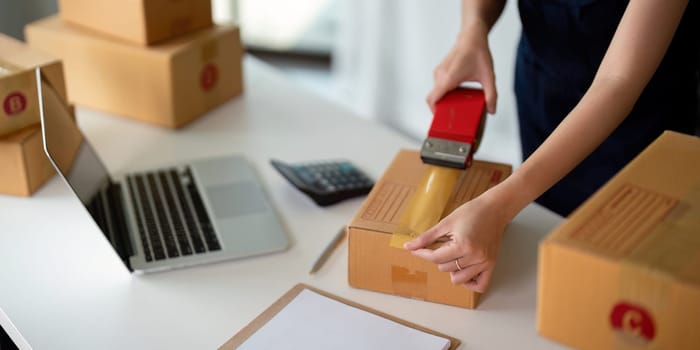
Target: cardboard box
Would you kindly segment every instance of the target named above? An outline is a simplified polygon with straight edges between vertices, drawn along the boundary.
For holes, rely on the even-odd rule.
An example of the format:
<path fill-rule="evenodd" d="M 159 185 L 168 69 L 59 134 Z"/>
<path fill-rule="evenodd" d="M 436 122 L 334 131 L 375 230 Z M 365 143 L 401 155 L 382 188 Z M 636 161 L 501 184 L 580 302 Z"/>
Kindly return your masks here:
<path fill-rule="evenodd" d="M 540 244 L 537 323 L 540 334 L 556 341 L 581 349 L 700 349 L 700 138 L 671 132 L 665 132 L 558 227 Z"/>
<path fill-rule="evenodd" d="M 6 194 L 22 196 L 29 196 L 35 192 L 56 173 L 49 161 L 44 151 L 41 129 L 41 125 L 35 125 L 16 132 L 12 134 L 0 137 L 0 194 Z M 66 106 L 65 102 L 56 89 L 49 89 L 44 88 L 45 109 L 69 114 L 70 118 L 57 118 L 55 122 L 59 123 L 56 129 L 61 130 L 61 139 L 62 151 L 57 154 L 58 159 L 71 163 L 82 141 L 82 136 L 75 123 L 74 110 L 72 106 Z"/>
<path fill-rule="evenodd" d="M 0 138 L 0 163 L 4 165 L 0 169 L 0 193 L 21 196 L 29 196 L 37 190 L 49 179 L 56 173 L 44 153 L 42 140 L 41 129 L 40 125 L 36 125 Z"/>
<path fill-rule="evenodd" d="M 177 37 L 194 31 L 212 26 L 212 20 L 211 1 L 206 0 L 59 0 L 60 17 L 64 20 L 91 30 L 123 40 L 142 45 L 152 44 Z"/>
<path fill-rule="evenodd" d="M 402 213 L 421 178 L 427 166 L 423 164 L 417 151 L 401 150 L 370 193 L 357 214 L 348 227 L 349 257 L 348 267 L 349 283 L 352 287 L 365 289 L 428 301 L 469 308 L 475 308 L 478 301 L 478 294 L 460 286 L 453 285 L 448 272 L 440 272 L 436 265 L 415 257 L 408 251 L 390 246 L 390 239 L 399 222 Z M 511 166 L 502 164 L 474 160 L 471 168 L 464 172 L 457 182 L 442 217 L 451 212 L 460 205 L 477 196 L 506 178 L 511 172 Z"/>
<path fill-rule="evenodd" d="M 39 123 L 39 114 L 36 84 L 33 68 L 41 67 L 44 74 L 56 88 L 61 96 L 65 99 L 67 98 L 62 65 L 59 60 L 24 44 L 6 35 L 0 34 L 0 136 L 12 133 L 23 128 Z"/>
<path fill-rule="evenodd" d="M 69 95 L 74 103 L 142 121 L 172 128 L 180 127 L 213 108 L 242 93 L 242 50 L 238 27 L 231 25 L 218 26 L 200 31 L 160 45 L 146 48 L 125 44 L 67 24 L 54 16 L 29 24 L 25 29 L 27 39 L 30 44 L 62 58 L 66 71 Z"/>

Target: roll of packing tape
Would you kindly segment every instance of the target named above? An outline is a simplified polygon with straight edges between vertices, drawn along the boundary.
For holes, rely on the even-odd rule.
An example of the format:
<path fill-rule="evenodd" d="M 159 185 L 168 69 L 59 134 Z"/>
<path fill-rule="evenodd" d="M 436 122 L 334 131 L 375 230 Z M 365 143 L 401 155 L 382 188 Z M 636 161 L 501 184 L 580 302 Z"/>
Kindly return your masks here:
<path fill-rule="evenodd" d="M 406 208 L 402 214 L 397 228 L 392 235 L 390 246 L 398 248 L 402 248 L 405 243 L 417 237 L 431 227 L 439 222 L 457 181 L 463 170 L 436 166 L 428 166 L 415 191 L 410 198 Z"/>

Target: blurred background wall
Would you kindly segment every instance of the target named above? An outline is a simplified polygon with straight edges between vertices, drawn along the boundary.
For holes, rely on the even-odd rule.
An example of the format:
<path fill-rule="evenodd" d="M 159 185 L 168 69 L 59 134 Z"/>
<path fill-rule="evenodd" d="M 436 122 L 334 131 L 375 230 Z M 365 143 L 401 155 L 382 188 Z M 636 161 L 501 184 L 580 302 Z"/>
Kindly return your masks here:
<path fill-rule="evenodd" d="M 431 120 L 431 114 L 425 102 L 425 97 L 432 86 L 432 71 L 447 53 L 453 44 L 459 30 L 461 2 L 457 0 L 438 1 L 412 0 L 302 0 L 291 2 L 279 0 L 238 0 L 238 6 L 216 12 L 220 20 L 239 19 L 246 45 L 262 57 L 266 58 L 315 91 L 346 106 L 362 117 L 377 120 L 417 140 L 424 139 Z M 515 51 L 520 30 L 516 1 L 509 1 L 502 16 L 493 29 L 489 39 L 494 59 L 499 97 L 496 115 L 488 117 L 486 132 L 478 157 L 520 164 L 520 150 L 513 85 Z M 227 0 L 214 0 L 214 4 L 231 2 Z M 285 63 L 297 59 L 296 65 Z"/>
<path fill-rule="evenodd" d="M 19 39 L 24 39 L 23 32 L 23 28 L 25 24 L 32 21 L 49 15 L 57 12 L 57 0 L 0 0 L 0 32 L 4 33 Z"/>
<path fill-rule="evenodd" d="M 432 84 L 432 71 L 452 46 L 460 27 L 460 0 L 431 1 L 419 0 L 212 0 L 214 19 L 219 22 L 235 21 L 241 24 L 243 40 L 248 51 L 282 70 L 301 84 L 317 93 L 342 104 L 364 118 L 377 120 L 417 140 L 424 139 L 432 116 L 424 99 Z M 478 157 L 519 164 L 520 153 L 514 98 L 512 91 L 514 55 L 520 28 L 515 1 L 509 1 L 503 15 L 494 28 L 489 38 L 494 58 L 499 96 L 497 114 L 488 118 L 486 131 Z M 22 39 L 22 27 L 28 22 L 57 12 L 56 0 L 0 0 L 0 31 Z"/>

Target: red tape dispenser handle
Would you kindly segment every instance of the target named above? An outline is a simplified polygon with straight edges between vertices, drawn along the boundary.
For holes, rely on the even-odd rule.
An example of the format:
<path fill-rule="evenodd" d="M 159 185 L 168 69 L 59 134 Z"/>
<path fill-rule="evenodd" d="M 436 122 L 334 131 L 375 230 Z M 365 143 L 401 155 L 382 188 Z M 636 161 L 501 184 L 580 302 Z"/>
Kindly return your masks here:
<path fill-rule="evenodd" d="M 435 105 L 433 120 L 426 139 L 423 143 L 421 151 L 421 158 L 424 163 L 460 169 L 466 169 L 471 163 L 472 157 L 478 146 L 485 123 L 485 97 L 482 90 L 466 88 L 457 88 L 444 95 Z"/>

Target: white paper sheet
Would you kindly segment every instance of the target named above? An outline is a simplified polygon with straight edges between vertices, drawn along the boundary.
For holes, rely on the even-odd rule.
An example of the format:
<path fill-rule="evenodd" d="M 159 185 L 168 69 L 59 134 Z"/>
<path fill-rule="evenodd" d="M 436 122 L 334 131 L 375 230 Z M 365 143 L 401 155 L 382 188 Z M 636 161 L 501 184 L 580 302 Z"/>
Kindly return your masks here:
<path fill-rule="evenodd" d="M 450 345 L 449 339 L 443 338 L 406 326 L 357 308 L 342 303 L 309 290 L 303 290 L 287 306 L 271 319 L 238 348 L 243 350 L 282 349 L 314 349 L 355 350 L 359 349 L 374 350 L 400 349 L 405 350 L 448 350 Z"/>

